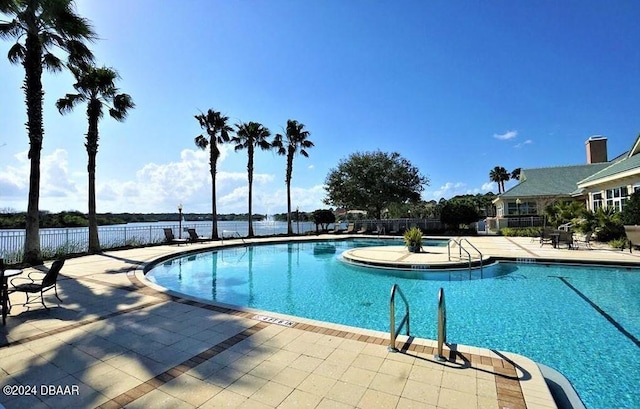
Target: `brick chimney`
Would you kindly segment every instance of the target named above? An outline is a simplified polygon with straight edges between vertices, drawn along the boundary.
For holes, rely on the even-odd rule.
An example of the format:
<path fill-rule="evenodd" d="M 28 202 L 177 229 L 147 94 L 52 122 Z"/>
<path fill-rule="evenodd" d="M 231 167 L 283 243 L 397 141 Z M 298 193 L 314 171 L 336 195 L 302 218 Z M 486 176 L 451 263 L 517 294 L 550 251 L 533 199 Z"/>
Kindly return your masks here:
<path fill-rule="evenodd" d="M 600 135 L 596 135 L 591 137 L 585 142 L 586 148 L 587 164 L 607 162 L 607 137 Z"/>

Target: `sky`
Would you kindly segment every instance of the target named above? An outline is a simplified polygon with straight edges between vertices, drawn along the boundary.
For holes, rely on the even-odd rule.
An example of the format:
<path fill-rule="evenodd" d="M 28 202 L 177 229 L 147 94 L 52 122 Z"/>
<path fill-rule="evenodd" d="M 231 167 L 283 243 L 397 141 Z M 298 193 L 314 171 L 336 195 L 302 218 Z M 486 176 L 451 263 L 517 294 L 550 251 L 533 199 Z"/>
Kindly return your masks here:
<path fill-rule="evenodd" d="M 197 148 L 193 139 L 203 132 L 193 116 L 212 108 L 229 117 L 232 124 L 253 121 L 262 123 L 274 134 L 283 132 L 289 118 L 303 123 L 315 145 L 307 157 L 294 158 L 292 206 L 306 212 L 326 207 L 324 184 L 328 172 L 354 152 L 396 151 L 409 160 L 430 180 L 422 194 L 424 201 L 499 190 L 489 179 L 489 170 L 498 165 L 510 170 L 586 163 L 585 141 L 594 134 L 607 136 L 609 159 L 628 150 L 640 132 L 640 24 L 640 1 L 411 1 L 325 0 L 321 1 L 115 0 L 78 0 L 77 13 L 90 20 L 99 39 L 90 45 L 98 64 L 118 70 L 120 91 L 130 94 L 136 105 L 122 124 L 106 116 L 100 122 L 100 143 L 97 159 L 97 212 L 173 212 L 181 202 L 185 212 L 208 213 L 212 210 L 208 153 Z M 45 136 L 42 151 L 40 209 L 54 212 L 66 210 L 87 211 L 86 107 L 80 106 L 62 117 L 54 107 L 57 99 L 72 91 L 73 77 L 68 73 L 43 75 Z M 10 64 L 5 56 L 12 42 L 0 39 L 0 211 L 26 211 L 29 168 L 22 66 Z M 285 157 L 257 150 L 255 157 L 253 213 L 286 213 Z M 224 144 L 218 166 L 218 213 L 247 213 L 247 154 Z"/>

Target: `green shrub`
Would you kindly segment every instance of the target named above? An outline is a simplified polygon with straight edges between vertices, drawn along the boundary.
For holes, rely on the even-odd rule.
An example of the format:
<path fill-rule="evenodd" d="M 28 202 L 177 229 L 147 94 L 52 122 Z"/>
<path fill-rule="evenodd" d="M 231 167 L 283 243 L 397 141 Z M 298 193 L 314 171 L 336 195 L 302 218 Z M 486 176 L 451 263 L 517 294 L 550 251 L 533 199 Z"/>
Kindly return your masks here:
<path fill-rule="evenodd" d="M 620 238 L 618 239 L 612 240 L 607 243 L 613 248 L 624 250 L 625 249 L 627 244 L 627 240 L 624 238 Z"/>
<path fill-rule="evenodd" d="M 539 237 L 541 234 L 541 227 L 535 227 L 515 228 L 511 228 L 507 227 L 499 230 L 498 234 L 508 237 Z"/>
<path fill-rule="evenodd" d="M 422 245 L 422 231 L 417 227 L 413 227 L 408 230 L 404 232 L 403 236 L 405 244 L 409 249 L 411 251 L 419 250 Z"/>

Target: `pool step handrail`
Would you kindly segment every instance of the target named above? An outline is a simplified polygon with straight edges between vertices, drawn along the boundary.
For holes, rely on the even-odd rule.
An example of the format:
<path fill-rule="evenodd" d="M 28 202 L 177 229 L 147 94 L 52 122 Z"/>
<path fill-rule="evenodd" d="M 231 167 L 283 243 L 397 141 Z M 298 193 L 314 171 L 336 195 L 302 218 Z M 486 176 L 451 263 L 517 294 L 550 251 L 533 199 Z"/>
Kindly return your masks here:
<path fill-rule="evenodd" d="M 446 342 L 446 332 L 446 308 L 444 290 L 443 288 L 440 288 L 438 294 L 438 303 L 437 320 L 438 324 L 437 333 L 437 351 L 434 358 L 439 361 L 447 361 L 447 359 L 443 353 L 443 346 Z"/>
<path fill-rule="evenodd" d="M 398 352 L 396 345 L 396 339 L 398 334 L 406 323 L 406 335 L 410 337 L 410 310 L 408 302 L 406 298 L 398 285 L 394 284 L 391 289 L 390 302 L 390 343 L 387 349 L 390 352 Z M 395 325 L 395 296 L 397 292 L 399 294 L 405 304 L 406 312 L 397 328 Z"/>
<path fill-rule="evenodd" d="M 462 258 L 462 254 L 463 250 L 466 253 L 468 262 L 469 269 L 471 272 L 472 264 L 472 258 L 470 253 L 463 245 L 463 241 L 466 241 L 468 245 L 472 247 L 480 256 L 480 267 L 482 271 L 483 265 L 483 256 L 481 252 L 472 244 L 465 238 L 458 240 L 452 238 L 447 242 L 448 252 L 448 260 L 451 261 L 451 242 L 455 243 L 459 249 L 459 258 Z"/>

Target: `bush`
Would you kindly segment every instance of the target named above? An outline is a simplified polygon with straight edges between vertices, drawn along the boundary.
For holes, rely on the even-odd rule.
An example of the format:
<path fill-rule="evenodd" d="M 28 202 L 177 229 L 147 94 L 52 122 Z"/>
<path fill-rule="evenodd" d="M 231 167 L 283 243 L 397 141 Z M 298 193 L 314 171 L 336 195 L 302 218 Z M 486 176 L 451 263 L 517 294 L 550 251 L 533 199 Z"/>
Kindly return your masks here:
<path fill-rule="evenodd" d="M 409 249 L 409 251 L 418 251 L 422 245 L 422 231 L 417 227 L 412 227 L 403 234 L 403 239 L 404 237 L 405 244 Z"/>
<path fill-rule="evenodd" d="M 619 239 L 612 240 L 607 243 L 613 248 L 623 250 L 626 248 L 627 240 L 623 238 L 619 238 Z"/>
<path fill-rule="evenodd" d="M 540 227 L 513 228 L 507 228 L 509 227 L 501 229 L 498 233 L 500 235 L 510 237 L 540 237 L 542 228 Z"/>

